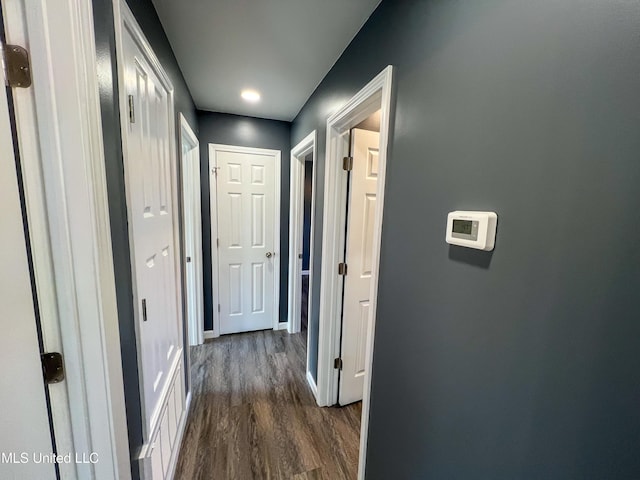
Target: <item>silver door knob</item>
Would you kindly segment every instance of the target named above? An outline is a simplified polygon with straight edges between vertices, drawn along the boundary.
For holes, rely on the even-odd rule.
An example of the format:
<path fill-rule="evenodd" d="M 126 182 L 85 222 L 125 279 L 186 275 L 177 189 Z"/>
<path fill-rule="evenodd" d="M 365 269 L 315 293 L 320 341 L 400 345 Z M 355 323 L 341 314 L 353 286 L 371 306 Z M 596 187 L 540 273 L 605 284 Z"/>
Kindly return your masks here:
<path fill-rule="evenodd" d="M 267 252 L 266 255 L 267 258 L 270 258 L 274 255 L 270 252 Z"/>

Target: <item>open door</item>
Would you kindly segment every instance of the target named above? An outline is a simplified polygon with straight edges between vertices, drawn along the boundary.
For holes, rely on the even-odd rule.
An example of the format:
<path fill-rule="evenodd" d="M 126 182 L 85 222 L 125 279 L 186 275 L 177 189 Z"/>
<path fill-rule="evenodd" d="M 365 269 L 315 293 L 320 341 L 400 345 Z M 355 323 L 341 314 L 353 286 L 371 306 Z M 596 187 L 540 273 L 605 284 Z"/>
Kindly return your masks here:
<path fill-rule="evenodd" d="M 0 437 L 0 478 L 16 478 L 49 480 L 57 478 L 54 464 L 45 460 L 55 451 L 50 430 L 50 422 L 40 359 L 41 350 L 38 338 L 34 300 L 31 288 L 31 282 L 13 145 L 6 92 L 3 87 L 0 96 L 0 200 L 2 207 L 0 218 L 0 230 L 2 234 L 2 247 L 0 251 L 0 304 L 3 310 L 0 316 L 0 350 L 5 368 L 0 376 L 0 423 L 3 433 Z M 5 85 L 4 69 L 0 69 L 0 84 Z M 45 456 L 42 462 L 41 455 Z"/>
<path fill-rule="evenodd" d="M 356 129 L 352 129 L 351 147 L 353 166 L 349 180 L 347 229 L 345 262 L 349 267 L 345 278 L 344 291 L 341 352 L 342 368 L 340 375 L 338 403 L 344 405 L 362 400 L 366 365 L 366 352 L 367 338 L 370 332 L 369 318 L 374 236 L 374 226 L 376 206 L 379 146 L 379 132 Z"/>

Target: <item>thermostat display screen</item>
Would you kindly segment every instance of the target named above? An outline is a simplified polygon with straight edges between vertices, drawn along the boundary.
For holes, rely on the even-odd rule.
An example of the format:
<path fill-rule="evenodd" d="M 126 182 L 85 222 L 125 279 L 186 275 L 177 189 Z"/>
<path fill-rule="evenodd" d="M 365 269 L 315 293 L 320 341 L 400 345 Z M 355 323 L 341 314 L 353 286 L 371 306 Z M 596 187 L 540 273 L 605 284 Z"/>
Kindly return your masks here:
<path fill-rule="evenodd" d="M 453 227 L 452 229 L 453 233 L 463 234 L 467 235 L 471 235 L 472 231 L 473 221 L 467 220 L 453 220 Z"/>
<path fill-rule="evenodd" d="M 497 214 L 493 212 L 469 211 L 461 211 L 457 210 L 448 213 L 447 220 L 446 242 L 453 245 L 487 251 L 494 250 L 497 224 Z"/>

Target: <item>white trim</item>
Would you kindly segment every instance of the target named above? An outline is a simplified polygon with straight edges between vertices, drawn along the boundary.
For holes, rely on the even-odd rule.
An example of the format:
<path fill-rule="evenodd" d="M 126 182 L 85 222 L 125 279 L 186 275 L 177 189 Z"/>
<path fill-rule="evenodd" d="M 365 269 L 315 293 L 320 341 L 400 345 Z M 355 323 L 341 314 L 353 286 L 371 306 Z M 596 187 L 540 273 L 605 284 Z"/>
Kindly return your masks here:
<path fill-rule="evenodd" d="M 217 338 L 217 334 L 216 336 L 213 330 L 205 330 L 204 333 L 204 340 L 210 339 Z"/>
<path fill-rule="evenodd" d="M 30 3 L 26 9 L 24 0 L 7 0 L 5 13 L 10 42 L 22 37 L 19 42 L 29 47 L 34 81 L 31 89 L 16 93 L 17 125 L 22 151 L 29 219 L 35 233 L 34 261 L 46 346 L 60 348 L 65 354 L 66 381 L 51 389 L 56 437 L 65 449 L 69 447 L 69 427 L 62 424 L 70 423 L 74 451 L 83 452 L 99 451 L 100 463 L 60 466 L 64 478 L 130 479 L 130 465 L 120 350 L 120 344 L 106 184 L 101 120 L 99 102 L 96 52 L 91 1 L 67 0 L 52 8 L 45 2 Z M 68 406 L 58 403 L 68 396 Z M 61 339 L 56 337 L 58 331 L 65 331 Z"/>
<path fill-rule="evenodd" d="M 317 399 L 317 387 L 312 375 L 310 371 L 306 371 L 306 378 L 309 386 L 315 398 Z"/>
<path fill-rule="evenodd" d="M 289 267 L 288 288 L 288 312 L 287 316 L 289 333 L 298 333 L 301 328 L 301 284 L 302 262 L 299 256 L 303 249 L 304 198 L 305 162 L 305 157 L 311 153 L 313 153 L 311 223 L 311 239 L 309 264 L 310 284 L 309 289 L 311 293 L 311 287 L 313 263 L 313 245 L 315 210 L 315 201 L 316 193 L 315 189 L 316 171 L 317 132 L 314 130 L 291 150 L 290 159 L 290 203 L 289 226 L 289 256 L 288 263 Z M 310 300 L 308 304 L 310 313 L 311 307 Z"/>
<path fill-rule="evenodd" d="M 348 131 L 380 108 L 381 120 L 379 170 L 374 228 L 373 256 L 370 298 L 371 304 L 369 323 L 371 328 L 366 347 L 366 368 L 360 441 L 359 479 L 364 479 L 370 403 L 371 371 L 373 360 L 373 341 L 375 334 L 381 233 L 384 207 L 384 197 L 390 120 L 393 67 L 389 65 L 339 110 L 327 120 L 327 140 L 325 170 L 323 236 L 320 311 L 318 362 L 318 402 L 323 406 L 336 404 L 338 396 L 338 370 L 333 368 L 333 361 L 340 353 L 342 293 L 343 278 L 338 275 L 337 266 L 344 250 L 344 235 L 346 180 L 340 161 L 348 150 Z"/>
<path fill-rule="evenodd" d="M 217 165 L 214 144 L 209 144 L 208 149 L 208 155 L 209 161 L 208 165 L 209 179 L 210 227 L 211 228 L 210 241 L 211 260 L 212 268 L 211 272 L 212 304 L 212 317 L 213 329 L 210 331 L 212 336 L 208 338 L 216 338 L 220 336 L 220 313 L 218 309 L 219 302 L 218 257 L 218 250 L 217 246 L 218 232 L 217 199 L 217 184 L 216 177 Z M 209 332 L 205 332 L 205 339 L 207 334 Z"/>
<path fill-rule="evenodd" d="M 210 197 L 211 234 L 212 284 L 213 331 L 216 338 L 220 335 L 220 319 L 217 307 L 219 303 L 219 282 L 216 278 L 218 273 L 219 260 L 216 241 L 218 237 L 217 204 L 217 184 L 215 177 L 217 169 L 216 158 L 216 150 L 224 150 L 229 152 L 274 156 L 275 191 L 274 206 L 274 257 L 279 261 L 274 269 L 274 316 L 272 325 L 274 330 L 280 330 L 279 312 L 280 300 L 280 228 L 281 206 L 281 152 L 276 150 L 209 143 L 209 175 Z"/>
<path fill-rule="evenodd" d="M 193 235 L 196 240 L 196 247 L 193 255 L 192 262 L 196 271 L 196 282 L 195 289 L 197 310 L 195 315 L 196 323 L 191 325 L 192 319 L 190 312 L 187 324 L 187 328 L 189 343 L 191 345 L 199 345 L 203 343 L 204 339 L 204 325 L 203 321 L 204 317 L 203 306 L 203 273 L 202 228 L 200 202 L 201 195 L 200 178 L 200 164 L 199 141 L 183 114 L 179 112 L 179 119 L 181 131 L 181 146 L 180 150 L 181 164 L 182 168 L 189 159 L 184 158 L 184 146 L 189 146 L 189 152 L 195 155 L 195 159 L 190 160 L 195 162 L 196 181 L 192 187 L 193 191 L 189 192 L 196 195 L 195 210 L 196 208 L 196 219 Z M 184 167 L 183 169 L 183 218 L 184 237 L 186 240 L 186 226 L 184 220 L 184 196 L 186 192 L 184 180 Z M 185 302 L 185 306 L 189 302 Z"/>
<path fill-rule="evenodd" d="M 288 326 L 289 326 L 288 322 L 279 322 L 277 328 L 273 329 L 276 330 L 288 330 Z"/>
<path fill-rule="evenodd" d="M 310 270 L 302 270 L 301 273 L 302 276 L 309 276 L 310 274 Z"/>

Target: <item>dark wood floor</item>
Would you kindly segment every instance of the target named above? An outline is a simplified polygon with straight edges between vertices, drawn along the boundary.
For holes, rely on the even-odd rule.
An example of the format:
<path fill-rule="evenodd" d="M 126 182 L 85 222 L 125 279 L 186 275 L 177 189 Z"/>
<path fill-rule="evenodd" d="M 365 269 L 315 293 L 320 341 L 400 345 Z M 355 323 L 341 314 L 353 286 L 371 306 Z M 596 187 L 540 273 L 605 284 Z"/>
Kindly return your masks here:
<path fill-rule="evenodd" d="M 305 378 L 305 337 L 300 334 L 290 335 L 284 331 L 265 331 L 221 337 L 191 349 L 192 367 L 192 403 L 175 475 L 175 480 L 249 480 L 253 479 L 330 480 L 351 480 L 357 478 L 357 469 L 361 407 L 360 403 L 340 408 L 321 408 L 317 406 Z"/>

